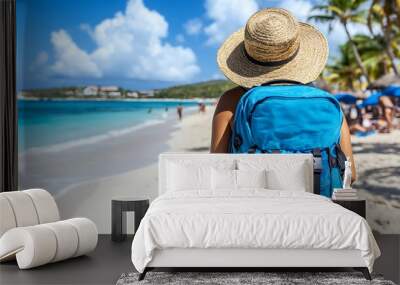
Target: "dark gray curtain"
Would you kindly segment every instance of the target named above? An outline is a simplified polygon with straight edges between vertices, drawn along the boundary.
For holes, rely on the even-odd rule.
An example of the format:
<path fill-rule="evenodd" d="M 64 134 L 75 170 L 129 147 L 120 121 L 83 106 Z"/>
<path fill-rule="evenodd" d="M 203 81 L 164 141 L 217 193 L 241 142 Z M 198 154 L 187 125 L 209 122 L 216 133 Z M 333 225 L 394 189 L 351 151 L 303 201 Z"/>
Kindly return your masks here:
<path fill-rule="evenodd" d="M 16 62 L 15 58 L 16 48 L 16 27 L 15 0 L 0 0 L 0 192 L 5 191 L 13 191 L 18 190 L 18 171 L 17 162 L 18 158 L 17 151 L 17 124 L 16 91 Z"/>

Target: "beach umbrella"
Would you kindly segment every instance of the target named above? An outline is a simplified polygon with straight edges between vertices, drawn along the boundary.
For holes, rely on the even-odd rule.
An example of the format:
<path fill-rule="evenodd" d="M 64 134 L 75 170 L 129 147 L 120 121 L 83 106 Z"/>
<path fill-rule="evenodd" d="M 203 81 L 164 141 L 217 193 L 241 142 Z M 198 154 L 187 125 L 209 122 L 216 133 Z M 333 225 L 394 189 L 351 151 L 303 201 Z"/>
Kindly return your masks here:
<path fill-rule="evenodd" d="M 371 83 L 368 87 L 368 89 L 382 89 L 392 85 L 396 86 L 400 86 L 400 76 L 393 73 L 390 73 L 383 76 Z"/>
<path fill-rule="evenodd" d="M 386 88 L 382 91 L 383 94 L 389 96 L 400 97 L 400 86 L 394 86 L 392 85 Z"/>
<path fill-rule="evenodd" d="M 355 104 L 357 100 L 357 97 L 353 96 L 352 94 L 346 93 L 337 93 L 336 95 L 335 93 L 335 98 L 340 102 L 346 104 Z"/>
<path fill-rule="evenodd" d="M 374 93 L 364 100 L 363 101 L 362 103 L 358 105 L 359 108 L 363 108 L 369 106 L 374 106 L 379 104 L 379 98 L 384 95 L 380 92 L 376 92 Z"/>

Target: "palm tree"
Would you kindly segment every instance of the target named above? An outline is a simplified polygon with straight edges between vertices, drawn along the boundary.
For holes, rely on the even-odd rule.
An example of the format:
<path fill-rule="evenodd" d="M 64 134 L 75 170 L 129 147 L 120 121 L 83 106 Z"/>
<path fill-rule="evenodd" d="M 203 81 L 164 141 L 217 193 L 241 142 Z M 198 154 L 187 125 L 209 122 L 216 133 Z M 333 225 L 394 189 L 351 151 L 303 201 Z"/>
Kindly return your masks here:
<path fill-rule="evenodd" d="M 383 48 L 389 59 L 394 73 L 398 75 L 399 71 L 395 59 L 395 54 L 392 47 L 393 43 L 393 34 L 396 32 L 393 24 L 392 15 L 395 15 L 395 8 L 393 0 L 373 0 L 370 7 L 368 15 L 367 25 L 371 34 L 375 40 L 383 42 Z M 383 41 L 381 40 L 382 36 L 379 34 L 375 34 L 373 28 L 374 23 L 379 23 L 380 26 L 383 33 Z"/>
<path fill-rule="evenodd" d="M 384 37 L 379 35 L 372 37 L 365 35 L 357 35 L 353 37 L 353 40 L 356 44 L 361 56 L 363 63 L 366 68 L 371 79 L 376 79 L 380 77 L 385 74 L 389 73 L 390 68 L 393 66 L 390 58 L 386 52 L 382 52 L 385 48 L 386 42 Z"/>
<path fill-rule="evenodd" d="M 339 55 L 329 64 L 327 66 L 325 74 L 325 79 L 331 84 L 342 90 L 350 90 L 355 91 L 366 87 L 365 83 L 358 80 L 362 74 L 361 71 L 356 62 L 354 54 L 351 47 L 351 43 L 349 41 L 339 47 Z M 356 45 L 363 63 L 368 73 L 370 78 L 375 80 L 385 74 L 389 73 L 391 63 L 386 53 L 382 52 L 384 45 L 384 36 L 377 36 L 374 38 L 367 35 L 359 35 L 353 36 L 353 41 Z"/>
<path fill-rule="evenodd" d="M 366 11 L 361 6 L 368 0 L 327 0 L 325 5 L 317 5 L 313 7 L 313 11 L 317 10 L 324 13 L 310 16 L 309 19 L 321 22 L 325 22 L 329 23 L 330 31 L 334 22 L 339 21 L 342 25 L 346 33 L 347 37 L 352 49 L 357 64 L 369 85 L 370 79 L 366 69 L 362 62 L 361 57 L 358 50 L 356 45 L 353 41 L 351 34 L 350 34 L 348 25 L 351 23 L 361 23 L 365 24 L 366 15 Z"/>
<path fill-rule="evenodd" d="M 348 42 L 339 47 L 339 56 L 334 59 L 332 63 L 328 64 L 324 76 L 325 80 L 331 85 L 336 85 L 335 89 L 344 90 L 349 90 L 354 91 L 361 88 L 361 82 L 357 82 L 355 79 L 360 77 L 362 75 L 361 70 L 356 63 L 354 54 Z"/>

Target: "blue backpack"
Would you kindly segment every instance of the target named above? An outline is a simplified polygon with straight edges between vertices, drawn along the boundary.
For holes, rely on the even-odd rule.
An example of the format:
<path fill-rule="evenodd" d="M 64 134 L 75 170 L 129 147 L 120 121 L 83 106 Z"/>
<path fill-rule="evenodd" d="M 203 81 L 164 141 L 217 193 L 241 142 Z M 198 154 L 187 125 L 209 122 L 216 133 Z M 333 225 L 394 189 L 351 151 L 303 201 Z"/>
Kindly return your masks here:
<path fill-rule="evenodd" d="M 345 157 L 339 146 L 342 122 L 343 118 L 339 103 L 331 94 L 322 90 L 308 85 L 297 84 L 295 85 L 276 85 L 255 87 L 247 91 L 241 98 L 237 105 L 229 149 L 230 153 L 312 153 L 314 157 L 314 193 L 323 195 L 331 198 L 333 188 L 341 188 Z"/>

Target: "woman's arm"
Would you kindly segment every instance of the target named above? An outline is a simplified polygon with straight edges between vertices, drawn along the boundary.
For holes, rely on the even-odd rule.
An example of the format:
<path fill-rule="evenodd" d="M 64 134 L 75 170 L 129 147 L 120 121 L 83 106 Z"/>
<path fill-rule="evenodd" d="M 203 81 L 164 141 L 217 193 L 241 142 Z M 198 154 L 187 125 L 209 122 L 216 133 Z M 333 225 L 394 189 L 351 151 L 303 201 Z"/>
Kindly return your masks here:
<path fill-rule="evenodd" d="M 212 132 L 210 152 L 213 153 L 228 153 L 229 142 L 231 133 L 231 123 L 235 114 L 236 106 L 241 96 L 244 92 L 241 87 L 236 87 L 224 93 L 220 98 L 217 105 L 214 115 L 212 125 Z"/>
<path fill-rule="evenodd" d="M 352 151 L 351 138 L 350 132 L 349 129 L 347 122 L 345 118 L 343 118 L 343 121 L 341 129 L 341 136 L 340 145 L 342 150 L 346 156 L 350 158 L 352 171 L 352 181 L 353 183 L 356 179 L 356 169 Z"/>

